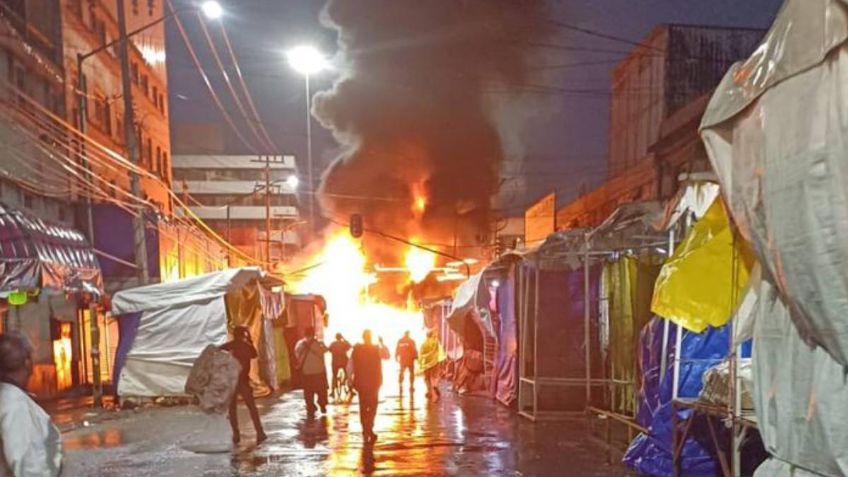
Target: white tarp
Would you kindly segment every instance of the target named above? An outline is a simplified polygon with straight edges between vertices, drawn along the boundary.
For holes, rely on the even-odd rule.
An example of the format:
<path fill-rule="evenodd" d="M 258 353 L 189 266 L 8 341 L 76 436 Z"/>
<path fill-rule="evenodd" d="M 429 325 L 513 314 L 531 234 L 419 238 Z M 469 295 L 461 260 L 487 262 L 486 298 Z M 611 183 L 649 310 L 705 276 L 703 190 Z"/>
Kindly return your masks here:
<path fill-rule="evenodd" d="M 195 360 L 208 344 L 221 345 L 227 341 L 227 316 L 223 294 L 207 301 L 143 312 L 135 339 L 128 353 L 119 378 L 118 391 L 119 396 L 150 397 L 184 395 L 185 384 Z"/>
<path fill-rule="evenodd" d="M 775 282 L 789 305 L 801 334 L 809 343 L 823 347 L 841 364 L 848 365 L 848 185 L 848 1 L 844 0 L 787 0 L 764 43 L 748 61 L 733 67 L 717 90 L 705 114 L 702 134 L 733 218 L 747 240 L 751 242 L 763 267 L 763 274 Z"/>
<path fill-rule="evenodd" d="M 762 267 L 763 280 L 755 302 L 754 350 L 755 406 L 765 445 L 774 458 L 758 469 L 757 476 L 848 475 L 848 387 L 845 372 L 848 360 L 848 124 L 848 0 L 787 0 L 763 43 L 748 61 L 735 65 L 718 88 L 703 118 L 702 135 L 732 216 L 745 238 L 751 242 Z"/>
<path fill-rule="evenodd" d="M 496 336 L 488 309 L 488 304 L 490 300 L 490 296 L 487 285 L 483 279 L 483 271 L 471 276 L 471 277 L 460 285 L 452 302 L 450 313 L 446 319 L 447 323 L 458 333 L 462 333 L 464 324 L 469 312 L 472 312 L 490 336 Z"/>
<path fill-rule="evenodd" d="M 254 267 L 245 267 L 206 274 L 177 281 L 144 286 L 121 291 L 115 294 L 112 299 L 112 315 L 118 315 L 163 308 L 195 302 L 206 302 L 214 298 L 224 295 L 227 291 L 243 287 L 252 280 L 262 278 L 261 269 Z"/>
<path fill-rule="evenodd" d="M 227 292 L 244 287 L 250 280 L 261 278 L 261 271 L 256 268 L 242 268 L 213 273 L 174 282 L 151 285 L 122 291 L 115 294 L 112 304 L 112 315 L 117 316 L 141 313 L 135 336 L 129 349 L 118 382 L 118 395 L 123 396 L 150 397 L 183 395 L 186 380 L 196 359 L 208 344 L 220 345 L 227 341 L 227 314 L 225 296 Z"/>

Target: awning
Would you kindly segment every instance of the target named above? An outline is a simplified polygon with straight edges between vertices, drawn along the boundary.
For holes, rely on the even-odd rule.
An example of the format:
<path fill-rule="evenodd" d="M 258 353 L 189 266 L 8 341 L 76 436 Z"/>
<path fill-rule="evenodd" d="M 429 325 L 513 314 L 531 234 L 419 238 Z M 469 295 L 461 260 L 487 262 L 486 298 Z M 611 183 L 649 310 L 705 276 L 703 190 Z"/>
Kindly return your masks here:
<path fill-rule="evenodd" d="M 483 280 L 484 272 L 481 271 L 462 283 L 456 292 L 449 315 L 445 318 L 447 322 L 454 331 L 462 334 L 468 317 L 473 316 L 490 336 L 496 336 L 488 309 L 490 298 L 487 282 Z"/>
<path fill-rule="evenodd" d="M 41 219 L 0 203 L 0 293 L 6 293 L 17 290 L 45 289 L 59 291 L 86 291 L 96 293 L 103 289 L 101 272 L 93 251 L 82 234 L 75 230 L 64 226 L 45 222 Z"/>

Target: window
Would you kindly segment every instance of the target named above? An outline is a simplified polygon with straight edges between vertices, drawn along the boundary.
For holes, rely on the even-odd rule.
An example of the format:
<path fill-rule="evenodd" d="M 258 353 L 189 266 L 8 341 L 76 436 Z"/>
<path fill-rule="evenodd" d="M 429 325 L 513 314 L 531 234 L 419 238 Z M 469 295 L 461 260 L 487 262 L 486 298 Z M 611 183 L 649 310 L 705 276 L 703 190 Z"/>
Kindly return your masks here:
<path fill-rule="evenodd" d="M 157 146 L 156 149 L 156 158 L 155 162 L 153 166 L 154 169 L 161 178 L 164 170 L 162 166 L 162 152 L 161 147 Z"/>
<path fill-rule="evenodd" d="M 163 151 L 162 156 L 162 177 L 169 185 L 171 181 L 170 166 L 168 159 L 168 153 L 165 151 Z"/>
<path fill-rule="evenodd" d="M 139 67 L 138 63 L 133 62 L 131 68 L 131 76 L 134 83 L 139 84 Z"/>
<path fill-rule="evenodd" d="M 94 122 L 107 134 L 111 136 L 112 132 L 112 116 L 111 105 L 103 95 L 97 95 L 94 101 Z"/>
<path fill-rule="evenodd" d="M 165 103 L 165 99 L 164 94 L 160 93 L 158 98 L 159 108 L 163 115 L 166 113 Z"/>
<path fill-rule="evenodd" d="M 150 171 L 154 168 L 153 157 L 153 149 L 152 140 L 148 137 L 146 147 L 146 156 L 147 166 Z"/>
<path fill-rule="evenodd" d="M 142 73 L 141 77 L 140 86 L 144 92 L 145 96 L 149 96 L 149 80 L 147 75 Z"/>
<path fill-rule="evenodd" d="M 154 85 L 153 87 L 152 85 L 152 100 L 157 109 L 159 109 L 158 106 L 158 98 L 159 94 L 158 91 L 158 87 Z"/>

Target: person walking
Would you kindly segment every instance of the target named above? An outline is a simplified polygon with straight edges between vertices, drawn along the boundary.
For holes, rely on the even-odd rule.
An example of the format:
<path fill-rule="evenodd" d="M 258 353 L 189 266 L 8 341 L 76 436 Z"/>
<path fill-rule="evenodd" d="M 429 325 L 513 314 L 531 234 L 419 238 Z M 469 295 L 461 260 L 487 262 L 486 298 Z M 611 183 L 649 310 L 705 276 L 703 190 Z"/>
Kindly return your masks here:
<path fill-rule="evenodd" d="M 344 373 L 345 379 L 350 379 L 347 375 L 347 368 L 349 360 L 348 353 L 352 347 L 349 342 L 345 339 L 341 333 L 337 333 L 334 342 L 330 344 L 329 349 L 332 359 L 332 388 L 334 392 L 337 391 L 340 385 L 338 376 L 341 369 Z"/>
<path fill-rule="evenodd" d="M 308 419 L 314 419 L 316 411 L 316 400 L 322 414 L 327 414 L 328 392 L 328 383 L 324 356 L 329 350 L 322 342 L 315 337 L 315 330 L 312 326 L 304 329 L 305 336 L 296 344 L 295 351 L 298 368 L 301 372 L 303 387 L 303 392 L 306 405 Z"/>
<path fill-rule="evenodd" d="M 370 330 L 364 330 L 362 338 L 364 342 L 354 346 L 351 358 L 353 369 L 353 383 L 359 397 L 360 417 L 365 443 L 372 444 L 377 441 L 377 436 L 373 431 L 379 397 L 379 391 L 382 384 L 382 366 L 381 349 L 372 343 L 372 334 Z"/>
<path fill-rule="evenodd" d="M 400 366 L 398 381 L 399 385 L 400 395 L 403 396 L 403 387 L 404 375 L 408 370 L 409 378 L 409 387 L 410 395 L 414 394 L 414 382 L 415 362 L 418 356 L 417 346 L 415 342 L 410 336 L 410 332 L 406 331 L 403 336 L 398 342 L 396 348 L 395 357 Z"/>
<path fill-rule="evenodd" d="M 257 444 L 264 442 L 267 438 L 262 425 L 249 379 L 249 374 L 252 360 L 257 358 L 258 354 L 253 344 L 248 328 L 243 326 L 237 326 L 234 330 L 234 339 L 221 346 L 221 349 L 228 352 L 238 361 L 241 366 L 237 387 L 229 406 L 229 419 L 232 431 L 232 437 L 233 443 L 238 444 L 240 440 L 237 406 L 238 396 L 242 398 L 248 410 L 256 432 L 256 440 Z"/>
<path fill-rule="evenodd" d="M 60 433 L 47 414 L 27 393 L 26 386 L 32 372 L 31 348 L 28 341 L 21 335 L 14 333 L 0 334 L 0 477 L 54 477 L 60 475 L 62 464 L 62 446 Z"/>
<path fill-rule="evenodd" d="M 439 365 L 441 358 L 441 348 L 434 331 L 430 330 L 427 335 L 427 337 L 421 347 L 420 356 L 421 368 L 424 372 L 427 391 L 426 395 L 428 399 L 432 398 L 435 402 L 440 399 L 440 392 L 438 388 L 439 369 Z"/>

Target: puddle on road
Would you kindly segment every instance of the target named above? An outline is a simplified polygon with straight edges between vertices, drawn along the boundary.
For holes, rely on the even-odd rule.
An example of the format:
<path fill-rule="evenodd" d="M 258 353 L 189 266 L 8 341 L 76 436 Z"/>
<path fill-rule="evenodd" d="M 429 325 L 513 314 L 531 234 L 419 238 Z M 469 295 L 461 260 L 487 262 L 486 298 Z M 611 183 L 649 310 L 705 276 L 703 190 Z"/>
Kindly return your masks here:
<path fill-rule="evenodd" d="M 116 429 L 106 429 L 101 431 L 86 433 L 76 437 L 68 438 L 64 439 L 63 445 L 66 450 L 84 450 L 102 448 L 111 448 L 123 445 L 123 431 Z"/>

